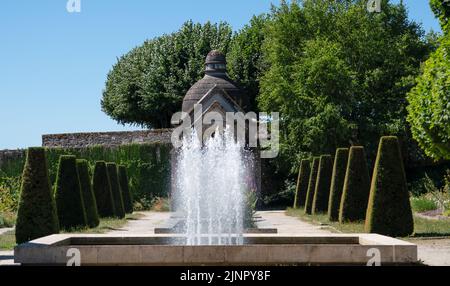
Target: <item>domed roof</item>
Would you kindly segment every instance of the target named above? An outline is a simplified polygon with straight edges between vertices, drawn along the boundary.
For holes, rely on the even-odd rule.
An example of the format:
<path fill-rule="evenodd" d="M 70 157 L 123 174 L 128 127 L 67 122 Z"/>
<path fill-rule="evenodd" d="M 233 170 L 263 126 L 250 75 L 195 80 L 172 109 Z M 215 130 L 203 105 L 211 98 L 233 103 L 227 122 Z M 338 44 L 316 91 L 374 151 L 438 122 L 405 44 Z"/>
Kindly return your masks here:
<path fill-rule="evenodd" d="M 226 73 L 226 58 L 224 54 L 217 50 L 213 50 L 207 55 L 205 63 L 205 76 L 191 87 L 186 94 L 183 101 L 182 110 L 184 112 L 190 112 L 193 108 L 195 104 L 213 88 L 216 87 L 222 89 L 238 104 L 245 110 L 247 106 L 247 98 L 240 88 L 230 79 Z"/>

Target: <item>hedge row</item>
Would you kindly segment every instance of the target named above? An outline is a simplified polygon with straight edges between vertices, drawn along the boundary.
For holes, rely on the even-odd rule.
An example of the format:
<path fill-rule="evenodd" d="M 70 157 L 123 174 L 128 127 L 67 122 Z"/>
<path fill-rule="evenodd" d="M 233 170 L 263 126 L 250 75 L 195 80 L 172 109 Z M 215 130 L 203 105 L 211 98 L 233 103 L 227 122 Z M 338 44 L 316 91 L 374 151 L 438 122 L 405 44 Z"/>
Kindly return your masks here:
<path fill-rule="evenodd" d="M 331 155 L 324 155 L 319 158 L 315 157 L 309 175 L 309 180 L 305 203 L 305 214 L 327 213 L 330 221 L 339 220 L 340 223 L 360 221 L 365 221 L 365 228 L 367 232 L 395 236 L 404 236 L 412 234 L 414 230 L 414 224 L 407 187 L 405 171 L 397 137 L 389 136 L 380 138 L 379 147 L 371 183 L 364 147 L 356 146 L 346 149 L 337 149 L 333 167 Z M 306 174 L 301 174 L 309 169 L 302 164 L 300 171 L 296 197 L 300 198 L 300 180 L 304 180 Z M 298 207 L 302 204 L 296 200 L 294 206 Z"/>
<path fill-rule="evenodd" d="M 125 217 L 125 208 L 122 201 L 122 193 L 126 199 L 127 211 L 132 214 L 131 196 L 129 191 L 125 165 L 119 167 L 114 163 L 97 162 L 93 180 L 95 188 L 99 187 L 100 183 L 108 188 L 101 187 L 96 193 L 92 186 L 89 171 L 88 162 L 83 159 L 78 160 L 72 155 L 60 155 L 54 193 L 51 187 L 46 161 L 46 153 L 44 148 L 30 148 L 27 153 L 27 157 L 22 178 L 21 193 L 16 228 L 16 243 L 21 243 L 54 233 L 58 233 L 60 228 L 69 231 L 74 228 L 95 227 L 99 225 L 98 200 L 103 214 L 103 201 L 110 202 L 108 216 L 115 216 L 121 218 Z M 120 183 L 118 173 L 121 178 Z"/>

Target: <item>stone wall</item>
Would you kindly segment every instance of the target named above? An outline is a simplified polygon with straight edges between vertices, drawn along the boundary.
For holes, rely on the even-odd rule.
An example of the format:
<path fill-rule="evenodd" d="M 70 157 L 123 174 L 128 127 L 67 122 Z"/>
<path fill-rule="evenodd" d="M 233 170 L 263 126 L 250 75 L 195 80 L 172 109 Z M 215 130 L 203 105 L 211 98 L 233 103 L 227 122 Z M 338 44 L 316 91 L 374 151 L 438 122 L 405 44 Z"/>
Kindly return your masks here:
<path fill-rule="evenodd" d="M 116 146 L 124 144 L 139 143 L 152 143 L 156 142 L 167 143 L 171 143 L 171 137 L 172 129 L 161 129 L 157 130 L 132 131 L 126 132 L 107 132 L 85 133 L 76 133 L 58 134 L 42 135 L 42 146 L 47 147 L 81 148 L 95 145 L 112 146 Z"/>

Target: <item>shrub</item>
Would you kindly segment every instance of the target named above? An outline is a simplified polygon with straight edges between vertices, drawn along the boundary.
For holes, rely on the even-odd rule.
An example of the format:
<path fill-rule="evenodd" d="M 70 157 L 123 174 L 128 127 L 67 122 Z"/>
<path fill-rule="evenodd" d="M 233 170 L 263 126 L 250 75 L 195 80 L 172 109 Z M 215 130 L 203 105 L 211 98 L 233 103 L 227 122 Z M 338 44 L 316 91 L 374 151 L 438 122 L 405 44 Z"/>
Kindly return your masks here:
<path fill-rule="evenodd" d="M 115 216 L 119 218 L 124 218 L 125 216 L 125 212 L 123 200 L 119 182 L 118 178 L 117 165 L 114 163 L 107 163 L 107 168 L 108 174 L 110 181 L 111 186 L 111 190 L 114 202 Z"/>
<path fill-rule="evenodd" d="M 319 165 L 320 158 L 316 156 L 313 160 L 310 176 L 309 175 L 308 189 L 305 201 L 305 213 L 307 214 L 311 214 L 312 212 L 312 207 L 314 195 L 317 176 Z"/>
<path fill-rule="evenodd" d="M 88 162 L 82 158 L 81 160 L 77 160 L 77 168 L 80 181 L 80 185 L 84 202 L 84 205 L 86 213 L 87 223 L 89 227 L 93 228 L 99 226 L 99 219 L 96 202 L 91 183 L 91 179 L 90 179 Z"/>
<path fill-rule="evenodd" d="M 311 166 L 310 160 L 302 160 L 301 162 L 297 181 L 295 197 L 294 202 L 294 208 L 297 208 L 305 206 L 306 195 L 308 190 L 309 177 L 311 172 Z"/>
<path fill-rule="evenodd" d="M 317 176 L 315 189 L 312 207 L 312 214 L 317 214 L 323 212 L 328 212 L 328 204 L 332 173 L 333 165 L 332 155 L 321 155 L 319 163 L 319 167 Z"/>
<path fill-rule="evenodd" d="M 430 199 L 428 195 L 423 195 L 419 197 L 415 197 L 411 198 L 411 204 L 412 210 L 416 211 L 417 212 L 424 212 L 438 209 L 438 206 L 436 202 L 431 198 Z"/>
<path fill-rule="evenodd" d="M 130 192 L 129 186 L 129 182 L 126 167 L 122 165 L 118 165 L 118 177 L 122 195 L 123 197 L 124 208 L 126 213 L 133 213 L 133 201 L 132 196 Z"/>
<path fill-rule="evenodd" d="M 45 152 L 44 148 L 29 148 L 27 152 L 25 165 L 22 176 L 21 192 L 15 234 L 17 243 L 19 244 L 41 237 L 57 233 L 59 232 L 59 226 L 55 203 L 48 174 Z"/>
<path fill-rule="evenodd" d="M 75 228 L 87 226 L 86 214 L 84 204 L 83 195 L 81 191 L 80 182 L 77 170 L 76 156 L 64 155 L 60 157 L 60 158 L 56 182 L 56 188 L 55 197 L 58 216 L 61 228 L 68 230 Z"/>
<path fill-rule="evenodd" d="M 103 161 L 98 161 L 95 165 L 94 171 L 93 182 L 93 187 L 94 193 L 96 200 L 98 212 L 99 216 L 103 218 L 110 217 L 115 217 L 115 212 L 114 201 L 112 193 L 110 181 L 107 170 L 106 163 Z"/>
<path fill-rule="evenodd" d="M 397 137 L 390 136 L 381 138 L 378 150 L 372 181 L 366 219 L 365 230 L 370 233 L 376 233 L 393 236 L 404 236 L 412 234 L 414 230 L 414 224 L 413 219 L 406 182 L 406 178 L 398 140 Z"/>
<path fill-rule="evenodd" d="M 360 221 L 365 219 L 370 189 L 370 177 L 364 148 L 360 146 L 355 146 L 350 148 L 347 167 L 344 182 L 340 206 L 339 219 L 339 223 Z"/>
<path fill-rule="evenodd" d="M 331 185 L 330 189 L 330 193 L 328 209 L 328 217 L 330 221 L 339 221 L 339 212 L 342 193 L 344 185 L 345 177 L 347 166 L 349 152 L 349 148 L 339 148 L 336 152 L 333 169 Z"/>

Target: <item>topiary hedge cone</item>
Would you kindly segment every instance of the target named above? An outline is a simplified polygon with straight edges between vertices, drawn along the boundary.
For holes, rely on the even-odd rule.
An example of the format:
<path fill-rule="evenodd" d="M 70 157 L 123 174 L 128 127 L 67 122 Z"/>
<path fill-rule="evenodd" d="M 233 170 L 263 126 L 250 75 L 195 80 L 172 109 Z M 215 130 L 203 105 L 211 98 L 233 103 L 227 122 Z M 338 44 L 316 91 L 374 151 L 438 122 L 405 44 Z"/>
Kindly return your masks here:
<path fill-rule="evenodd" d="M 98 213 L 101 218 L 114 217 L 115 213 L 114 201 L 112 193 L 110 181 L 107 169 L 106 162 L 102 161 L 97 161 L 95 165 L 93 179 L 93 189 L 96 200 Z"/>
<path fill-rule="evenodd" d="M 360 146 L 355 146 L 350 148 L 346 172 L 342 194 L 340 207 L 339 218 L 340 223 L 360 221 L 364 220 L 366 213 L 369 196 L 370 186 L 370 177 L 365 154 L 364 148 Z"/>
<path fill-rule="evenodd" d="M 118 175 L 122 196 L 123 194 L 123 200 L 125 211 L 125 212 L 130 214 L 133 213 L 133 201 L 131 193 L 129 187 L 129 182 L 126 167 L 122 165 L 118 165 Z"/>
<path fill-rule="evenodd" d="M 111 185 L 111 189 L 114 201 L 115 216 L 119 218 L 124 218 L 125 216 L 125 212 L 122 194 L 121 191 L 118 176 L 117 165 L 114 163 L 107 163 L 107 170 Z"/>
<path fill-rule="evenodd" d="M 83 227 L 87 226 L 86 212 L 85 211 L 83 195 L 81 191 L 80 182 L 78 174 L 75 156 L 65 155 L 60 157 L 57 174 L 55 196 L 58 216 L 61 228 L 68 230 L 75 228 Z"/>
<path fill-rule="evenodd" d="M 328 210 L 328 204 L 330 188 L 331 184 L 331 180 L 333 165 L 333 160 L 331 155 L 322 155 L 320 158 L 318 171 L 313 201 L 312 208 L 312 215 L 325 212 L 329 211 Z"/>
<path fill-rule="evenodd" d="M 77 168 L 80 181 L 80 185 L 84 202 L 85 209 L 86 213 L 87 223 L 89 227 L 93 228 L 99 226 L 99 219 L 96 202 L 91 183 L 89 172 L 89 168 L 87 160 L 77 160 Z"/>
<path fill-rule="evenodd" d="M 312 212 L 312 207 L 315 189 L 316 181 L 319 165 L 320 158 L 319 157 L 315 157 L 312 164 L 310 176 L 309 175 L 308 189 L 305 201 L 305 214 L 311 214 Z"/>
<path fill-rule="evenodd" d="M 310 160 L 302 160 L 300 166 L 298 177 L 294 202 L 294 208 L 297 208 L 305 206 L 305 202 L 308 189 L 309 179 L 309 178 L 311 171 L 311 164 Z"/>
<path fill-rule="evenodd" d="M 338 148 L 336 152 L 334 163 L 331 183 L 329 200 L 328 209 L 328 217 L 330 221 L 339 221 L 339 213 L 340 205 L 346 172 L 349 153 L 349 148 Z"/>
<path fill-rule="evenodd" d="M 397 137 L 390 136 L 381 138 L 379 146 L 371 185 L 370 196 L 367 211 L 365 228 L 366 232 L 398 237 L 408 236 L 414 232 L 414 224 L 407 186 L 406 177 L 403 162 Z"/>
<path fill-rule="evenodd" d="M 58 233 L 59 231 L 59 225 L 54 198 L 48 173 L 45 151 L 45 148 L 29 148 L 27 152 L 26 160 L 22 175 L 21 191 L 16 223 L 15 232 L 16 242 L 19 244 L 45 236 Z"/>

